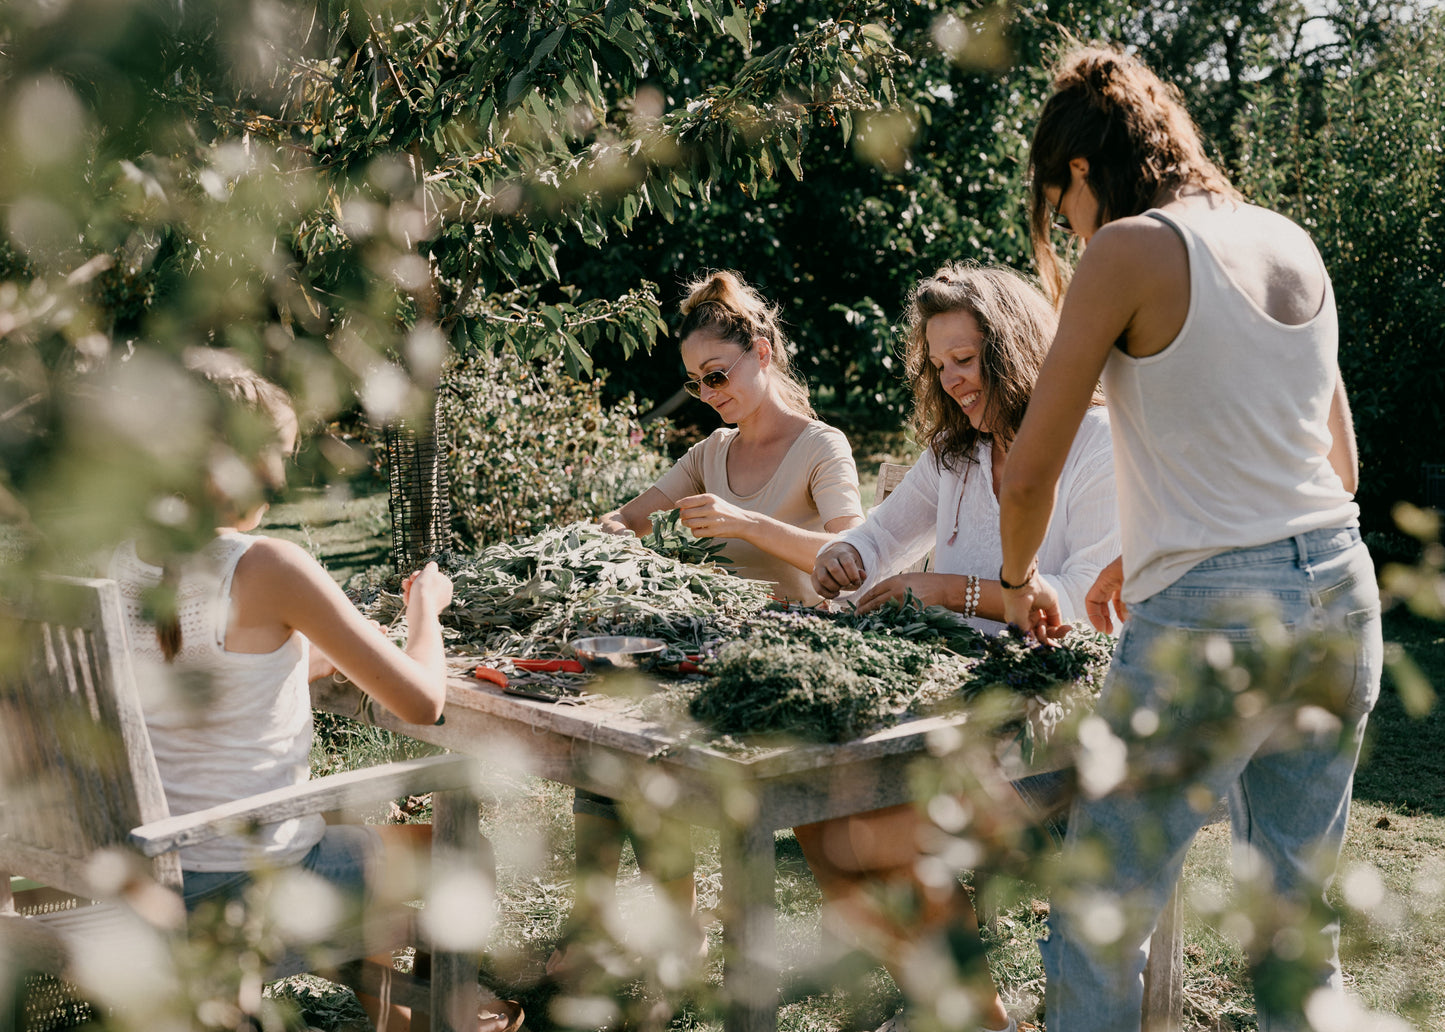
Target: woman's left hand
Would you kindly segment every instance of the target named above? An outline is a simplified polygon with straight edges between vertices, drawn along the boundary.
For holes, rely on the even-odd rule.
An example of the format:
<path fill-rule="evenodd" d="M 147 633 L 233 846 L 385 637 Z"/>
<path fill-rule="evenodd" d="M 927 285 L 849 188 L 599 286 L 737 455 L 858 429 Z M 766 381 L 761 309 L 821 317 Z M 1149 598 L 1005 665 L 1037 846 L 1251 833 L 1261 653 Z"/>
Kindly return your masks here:
<path fill-rule="evenodd" d="M 914 573 L 893 575 L 879 582 L 856 600 L 857 609 L 862 614 L 877 608 L 892 599 L 902 601 L 910 594 L 924 606 L 946 605 L 949 595 L 949 575 L 933 573 Z"/>
<path fill-rule="evenodd" d="M 677 505 L 682 523 L 697 537 L 728 538 L 745 538 L 756 524 L 754 514 L 712 494 L 703 493 L 678 499 Z"/>
<path fill-rule="evenodd" d="M 1071 629 L 1071 625 L 1062 620 L 1057 592 L 1035 572 L 1022 587 L 1014 589 L 1001 587 L 1004 603 L 1005 622 L 1029 633 L 1041 644 L 1048 643 L 1052 639 L 1062 637 Z"/>

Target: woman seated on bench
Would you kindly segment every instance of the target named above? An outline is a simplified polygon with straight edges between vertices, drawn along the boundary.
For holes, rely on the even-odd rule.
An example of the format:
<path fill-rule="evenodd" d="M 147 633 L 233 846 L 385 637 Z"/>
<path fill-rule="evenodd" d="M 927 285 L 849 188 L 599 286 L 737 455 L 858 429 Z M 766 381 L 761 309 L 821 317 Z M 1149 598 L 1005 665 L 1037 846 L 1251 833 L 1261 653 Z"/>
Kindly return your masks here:
<path fill-rule="evenodd" d="M 233 475 L 206 485 L 221 522 L 212 540 L 193 555 L 168 556 L 140 541 L 122 543 L 111 559 L 109 575 L 119 583 L 140 683 L 146 686 L 143 710 L 170 810 L 179 815 L 308 780 L 312 736 L 309 680 L 337 671 L 408 723 L 434 724 L 443 710 L 446 674 L 439 615 L 452 601 L 452 582 L 431 563 L 403 583 L 408 636 L 404 652 L 358 612 L 322 566 L 298 544 L 248 533 L 258 527 L 267 508 L 263 498 L 285 485 L 285 462 L 297 442 L 298 421 L 284 390 L 257 376 L 227 352 L 197 351 L 191 363 L 198 376 L 196 399 L 215 415 L 216 448 L 233 449 L 210 465 Z M 416 861 L 429 854 L 430 825 L 328 825 L 315 814 L 180 848 L 185 905 L 240 898 L 256 870 L 298 866 L 359 897 L 374 895 L 403 902 L 418 894 Z M 521 1009 L 512 1000 L 484 1002 L 475 1032 L 512 1032 L 521 1024 Z M 387 1014 L 388 1028 L 406 1030 L 411 1018 L 408 1008 L 392 1007 Z M 361 997 L 375 1021 L 381 1002 Z"/>
<path fill-rule="evenodd" d="M 910 594 L 925 605 L 943 605 L 985 633 L 1001 631 L 1004 601 L 997 574 L 1001 558 L 997 492 L 1007 456 L 1057 324 L 1055 312 L 1043 294 L 1010 270 L 950 264 L 916 286 L 909 303 L 907 369 L 914 386 L 913 432 L 928 449 L 890 496 L 872 511 L 864 524 L 842 534 L 817 555 L 813 583 L 824 598 L 857 589 L 854 601 L 865 611 Z M 976 938 L 978 926 L 971 902 L 954 881 L 945 889 L 927 885 L 914 873 L 924 816 L 911 804 L 796 828 L 796 836 L 828 902 L 845 921 L 883 940 L 883 959 L 907 993 L 911 944 L 960 929 Z M 1055 588 L 1068 619 L 1085 620 L 1085 595 L 1118 548 L 1111 444 L 1106 410 L 1097 395 L 1074 440 L 1055 444 L 1067 453 L 1049 533 L 1039 552 L 1040 576 Z M 868 902 L 879 883 L 903 886 L 914 894 L 918 910 L 906 928 Z M 978 1016 L 989 1029 L 1014 1028 L 990 980 Z M 922 557 L 932 547 L 933 570 L 894 574 Z"/>
<path fill-rule="evenodd" d="M 708 405 L 728 424 L 691 448 L 656 484 L 601 519 L 601 527 L 617 534 L 649 534 L 652 513 L 679 508 L 682 523 L 697 537 L 718 538 L 733 573 L 774 583 L 778 598 L 810 604 L 820 601 L 810 582 L 817 551 L 837 533 L 863 522 L 857 471 L 844 433 L 816 419 L 805 384 L 793 370 L 775 306 L 733 272 L 721 271 L 700 277 L 688 285 L 678 336 L 688 392 Z M 574 803 L 578 893 L 582 908 L 573 914 L 564 944 L 548 959 L 548 975 L 574 983 L 585 964 L 570 941 L 597 923 L 596 910 L 610 906 L 623 843 L 623 827 L 612 799 L 579 789 Z M 695 911 L 693 863 L 688 827 L 669 823 L 642 845 L 640 861 L 683 914 Z"/>

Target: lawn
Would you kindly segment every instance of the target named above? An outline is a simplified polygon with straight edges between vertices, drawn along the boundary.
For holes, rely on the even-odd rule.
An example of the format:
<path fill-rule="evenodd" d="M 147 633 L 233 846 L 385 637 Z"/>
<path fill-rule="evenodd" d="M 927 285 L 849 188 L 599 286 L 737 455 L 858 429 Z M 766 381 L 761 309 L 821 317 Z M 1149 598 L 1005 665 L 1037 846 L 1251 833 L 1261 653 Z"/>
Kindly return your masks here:
<path fill-rule="evenodd" d="M 1334 903 L 1343 911 L 1342 950 L 1349 988 L 1370 1009 L 1401 1015 L 1417 1030 L 1445 1028 L 1445 706 L 1438 705 L 1423 719 L 1408 716 L 1388 675 L 1365 745 Z M 540 1032 L 565 1026 L 551 1020 L 535 980 L 571 903 L 571 790 L 499 767 L 488 772 L 495 798 L 485 809 L 485 831 L 497 851 L 500 881 L 500 916 L 489 962 L 494 983 L 528 1004 L 528 1027 Z M 837 945 L 819 931 L 819 893 L 790 833 L 777 837 L 780 955 L 789 959 L 789 980 L 779 1024 L 790 1032 L 832 1032 L 874 1028 L 899 1004 L 897 990 L 883 971 L 866 965 L 850 973 L 848 994 L 837 989 L 837 967 L 819 984 L 824 960 L 836 961 Z M 305 544 L 340 578 L 386 558 L 389 526 L 384 494 L 350 498 L 309 493 L 273 511 L 267 530 Z M 1242 951 L 1227 932 L 1209 925 L 1190 909 L 1186 929 L 1186 1029 L 1255 1029 Z M 1018 885 L 990 931 L 990 961 L 1012 1012 L 1039 1022 L 1043 982 L 1035 940 L 1043 931 L 1048 903 L 1029 885 Z M 1435 686 L 1445 686 L 1445 627 L 1396 610 L 1386 616 L 1386 640 L 1400 644 Z M 1228 824 L 1216 823 L 1202 831 L 1185 865 L 1186 900 L 1228 890 Z M 312 980 L 288 982 L 281 991 L 296 998 L 313 1027 L 353 1032 L 366 1026 L 346 991 Z M 410 745 L 371 730 L 339 722 L 326 738 L 332 754 L 317 756 L 326 765 L 374 762 Z M 720 884 L 716 835 L 694 830 L 699 891 L 703 909 L 716 907 Z M 632 863 L 626 863 L 622 888 L 623 914 L 635 930 L 647 923 L 649 897 Z M 685 1000 L 670 1029 L 720 1029 L 718 1013 Z M 875 472 L 880 453 L 859 458 L 864 475 Z M 721 976 L 715 949 L 709 977 Z"/>

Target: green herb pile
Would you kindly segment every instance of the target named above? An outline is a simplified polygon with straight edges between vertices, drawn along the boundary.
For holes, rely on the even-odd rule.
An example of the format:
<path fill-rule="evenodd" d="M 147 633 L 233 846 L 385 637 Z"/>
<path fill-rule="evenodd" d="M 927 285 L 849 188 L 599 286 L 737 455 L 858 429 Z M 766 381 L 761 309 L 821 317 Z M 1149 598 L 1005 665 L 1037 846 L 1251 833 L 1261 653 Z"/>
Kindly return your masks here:
<path fill-rule="evenodd" d="M 1109 635 L 1075 628 L 1058 645 L 1042 646 L 1010 628 L 995 636 L 982 636 L 983 657 L 970 673 L 977 690 L 998 685 L 1021 695 L 1042 695 L 1059 686 L 1076 684 L 1097 689 L 1112 658 L 1114 641 Z"/>
<path fill-rule="evenodd" d="M 732 575 L 714 561 L 716 542 L 692 539 L 673 515 L 654 520 L 654 532 L 643 540 L 608 534 L 592 523 L 576 523 L 487 548 L 475 556 L 443 555 L 442 564 L 454 581 L 454 603 L 443 615 L 450 653 L 517 657 L 565 654 L 571 638 L 593 634 L 632 634 L 658 638 L 668 645 L 661 657 L 664 671 L 687 661 L 707 675 L 676 683 L 663 694 L 663 705 L 685 710 L 720 736 L 783 735 L 806 741 L 840 742 L 868 733 L 926 709 L 966 701 L 987 688 L 1001 688 L 1021 698 L 1020 736 L 1027 757 L 1071 711 L 1093 702 L 1114 645 L 1108 636 L 1079 631 L 1044 649 L 1013 634 L 985 637 L 940 607 L 924 608 L 911 598 L 861 614 L 850 608 L 831 613 L 772 604 L 768 584 Z M 353 579 L 347 590 L 370 618 L 392 624 L 403 610 L 398 577 L 372 574 Z"/>
<path fill-rule="evenodd" d="M 1019 728 L 1018 739 L 1024 762 L 1033 762 L 1036 749 L 1049 743 L 1058 727 L 1081 710 L 1093 708 L 1113 654 L 1115 640 L 1107 635 L 1077 627 L 1053 646 L 1041 646 L 1011 628 L 984 640 L 984 655 L 971 672 L 971 695 L 987 689 L 1000 687 L 1024 698 L 1024 718 Z"/>
<path fill-rule="evenodd" d="M 634 622 L 652 617 L 699 618 L 756 612 L 769 603 L 770 584 L 732 575 L 717 565 L 687 563 L 657 553 L 636 538 L 610 534 L 587 522 L 578 522 L 518 540 L 493 544 L 474 556 L 447 554 L 440 559 L 454 586 L 454 600 L 441 619 L 448 630 L 448 651 L 526 656 L 556 652 L 572 637 L 592 633 L 602 624 Z M 390 625 L 403 611 L 398 577 L 362 575 L 347 585 L 347 591 L 368 617 Z"/>
<path fill-rule="evenodd" d="M 763 612 L 750 617 L 742 635 L 722 646 L 706 666 L 709 675 L 697 688 L 689 704 L 690 715 L 724 735 L 775 733 L 813 741 L 836 742 L 845 741 L 893 723 L 923 703 L 950 696 L 967 678 L 969 661 L 928 641 L 918 641 L 880 629 L 862 629 L 849 623 L 849 616 L 836 617 L 806 612 Z M 912 620 L 917 633 L 932 630 L 927 620 Z M 922 615 L 916 610 L 903 616 Z"/>

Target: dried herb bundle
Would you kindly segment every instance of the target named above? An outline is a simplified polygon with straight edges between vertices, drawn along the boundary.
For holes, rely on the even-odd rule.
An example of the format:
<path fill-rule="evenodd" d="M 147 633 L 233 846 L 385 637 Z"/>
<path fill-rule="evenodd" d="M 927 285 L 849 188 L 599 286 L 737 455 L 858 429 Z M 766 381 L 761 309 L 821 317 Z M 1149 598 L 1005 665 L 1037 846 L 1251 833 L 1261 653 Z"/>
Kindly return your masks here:
<path fill-rule="evenodd" d="M 1032 762 L 1036 749 L 1049 743 L 1057 727 L 1082 709 L 1092 709 L 1113 654 L 1115 639 L 1107 635 L 1077 627 L 1054 646 L 1042 646 L 1011 628 L 984 641 L 984 655 L 971 672 L 970 688 L 965 697 L 996 686 L 1025 697 L 1025 716 L 1019 730 L 1019 743 L 1024 762 Z"/>

